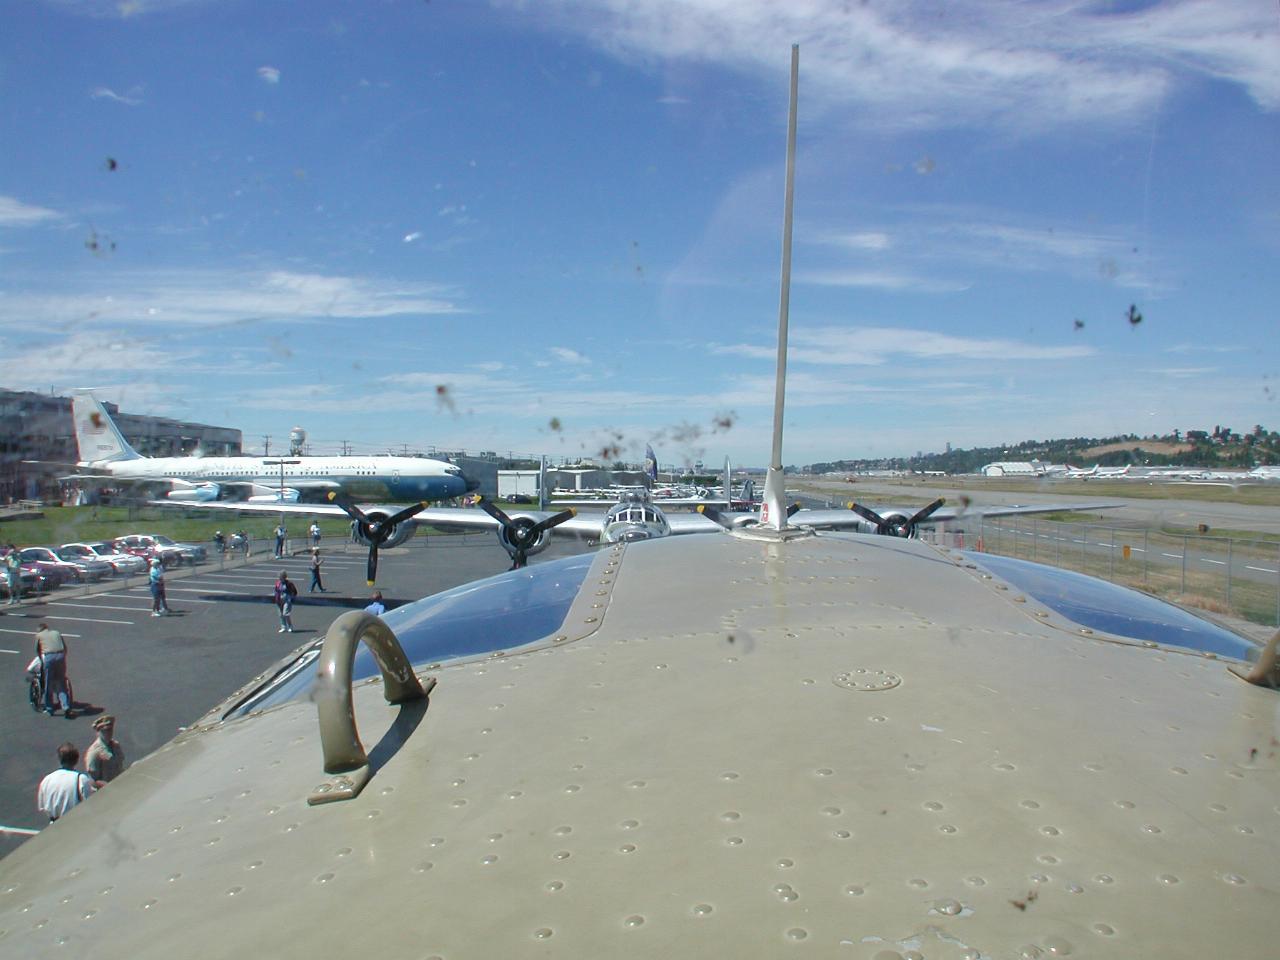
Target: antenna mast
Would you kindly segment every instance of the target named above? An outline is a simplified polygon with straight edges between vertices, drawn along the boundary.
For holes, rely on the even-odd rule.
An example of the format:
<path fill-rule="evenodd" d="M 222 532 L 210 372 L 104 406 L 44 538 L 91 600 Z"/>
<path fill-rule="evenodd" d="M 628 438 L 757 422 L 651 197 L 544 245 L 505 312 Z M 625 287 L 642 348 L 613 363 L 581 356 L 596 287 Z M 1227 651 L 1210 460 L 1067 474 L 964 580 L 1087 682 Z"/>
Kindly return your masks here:
<path fill-rule="evenodd" d="M 795 154 L 799 47 L 793 44 L 792 48 L 785 187 L 784 218 L 774 417 L 771 459 L 766 478 L 761 508 L 760 524 L 779 531 L 785 528 L 787 519 L 782 458 L 782 445 L 790 290 Z"/>

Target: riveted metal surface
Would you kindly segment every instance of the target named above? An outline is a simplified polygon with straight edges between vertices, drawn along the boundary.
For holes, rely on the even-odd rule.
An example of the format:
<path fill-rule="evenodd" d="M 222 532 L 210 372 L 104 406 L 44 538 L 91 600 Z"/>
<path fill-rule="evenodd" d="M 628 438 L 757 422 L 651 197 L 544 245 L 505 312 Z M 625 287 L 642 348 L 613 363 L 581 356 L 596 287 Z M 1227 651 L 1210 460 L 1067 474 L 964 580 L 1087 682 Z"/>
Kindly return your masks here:
<path fill-rule="evenodd" d="M 616 569 L 603 621 L 576 641 L 441 669 L 428 711 L 415 718 L 382 702 L 378 686 L 357 687 L 356 711 L 377 770 L 359 799 L 309 808 L 303 799 L 320 769 L 313 707 L 299 702 L 179 739 L 136 766 L 106 791 L 0 862 L 0 948 L 25 956 L 165 957 L 181 942 L 189 954 L 288 956 L 351 954 L 423 957 L 775 957 L 788 954 L 864 958 L 1271 956 L 1271 917 L 1280 885 L 1280 783 L 1276 755 L 1278 697 L 1232 678 L 1221 663 L 1077 633 L 1045 621 L 919 541 L 817 536 L 784 544 L 708 536 L 631 544 Z M 854 697 L 830 680 L 857 665 L 908 678 L 883 696 Z M 594 600 L 594 575 L 578 602 Z"/>
<path fill-rule="evenodd" d="M 865 668 L 856 668 L 839 673 L 832 680 L 838 686 L 857 692 L 869 692 L 893 689 L 901 683 L 901 677 L 888 671 Z"/>

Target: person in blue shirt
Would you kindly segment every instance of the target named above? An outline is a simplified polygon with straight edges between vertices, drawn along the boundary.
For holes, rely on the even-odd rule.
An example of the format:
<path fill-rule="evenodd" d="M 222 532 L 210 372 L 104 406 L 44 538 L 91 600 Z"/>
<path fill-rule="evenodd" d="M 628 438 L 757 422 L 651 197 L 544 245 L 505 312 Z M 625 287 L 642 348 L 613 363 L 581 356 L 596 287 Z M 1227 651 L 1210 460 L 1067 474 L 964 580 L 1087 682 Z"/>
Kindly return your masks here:
<path fill-rule="evenodd" d="M 372 602 L 364 608 L 365 612 L 371 613 L 376 616 L 380 616 L 386 611 L 386 607 L 383 601 L 383 596 L 380 591 L 376 591 L 373 595 Z"/>
<path fill-rule="evenodd" d="M 167 600 L 165 591 L 164 568 L 159 558 L 153 558 L 150 563 L 149 576 L 149 585 L 153 602 L 152 616 L 157 617 L 169 614 L 173 612 L 167 607 Z"/>

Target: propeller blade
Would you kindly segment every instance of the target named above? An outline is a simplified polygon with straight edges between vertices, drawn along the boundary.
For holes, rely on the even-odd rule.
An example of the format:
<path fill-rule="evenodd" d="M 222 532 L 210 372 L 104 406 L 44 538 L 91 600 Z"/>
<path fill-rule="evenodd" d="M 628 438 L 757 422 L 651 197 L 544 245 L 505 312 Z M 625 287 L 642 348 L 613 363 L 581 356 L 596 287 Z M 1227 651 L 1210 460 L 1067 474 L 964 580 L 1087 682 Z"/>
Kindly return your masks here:
<path fill-rule="evenodd" d="M 727 530 L 731 529 L 732 525 L 717 508 L 706 504 L 699 504 L 696 508 L 697 512 L 705 516 Z"/>
<path fill-rule="evenodd" d="M 877 513 L 855 502 L 851 502 L 848 506 L 854 512 L 867 521 L 875 525 L 877 534 L 888 528 L 888 522 Z"/>
<path fill-rule="evenodd" d="M 576 516 L 576 510 L 571 508 L 538 522 L 535 526 L 530 529 L 530 540 L 536 539 L 536 536 L 542 532 L 560 524 Z"/>
<path fill-rule="evenodd" d="M 424 501 L 405 508 L 391 517 L 385 520 L 380 522 L 380 525 L 390 530 L 400 523 L 412 517 L 427 507 L 428 503 Z"/>
<path fill-rule="evenodd" d="M 485 497 L 478 500 L 478 504 L 484 511 L 497 520 L 505 528 L 510 528 L 512 522 L 509 516 Z"/>
<path fill-rule="evenodd" d="M 374 586 L 376 579 L 378 551 L 378 545 L 379 541 L 376 539 L 371 539 L 367 562 L 367 585 L 370 587 Z"/>
<path fill-rule="evenodd" d="M 798 502 L 795 502 L 788 507 L 786 511 L 786 516 L 790 518 L 795 515 L 795 513 L 802 509 L 802 505 Z"/>
<path fill-rule="evenodd" d="M 328 499 L 337 505 L 353 519 L 362 524 L 367 525 L 371 522 L 367 516 L 360 510 L 350 498 L 342 494 L 330 491 L 327 495 Z"/>
<path fill-rule="evenodd" d="M 919 523 L 923 521 L 938 509 L 945 504 L 945 498 L 939 498 L 934 501 L 918 512 L 908 521 L 908 527 L 912 529 Z"/>

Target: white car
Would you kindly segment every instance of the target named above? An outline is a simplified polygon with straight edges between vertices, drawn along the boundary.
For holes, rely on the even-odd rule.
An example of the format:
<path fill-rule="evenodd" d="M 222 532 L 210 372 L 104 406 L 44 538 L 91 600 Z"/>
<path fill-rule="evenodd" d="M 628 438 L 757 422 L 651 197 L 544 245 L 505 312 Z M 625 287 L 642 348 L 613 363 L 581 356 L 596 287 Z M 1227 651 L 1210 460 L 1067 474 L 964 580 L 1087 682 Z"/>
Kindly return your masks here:
<path fill-rule="evenodd" d="M 115 552 L 108 541 L 98 541 L 94 542 L 70 543 L 62 545 L 59 552 L 68 551 L 78 557 L 103 561 L 111 565 L 115 574 L 126 575 L 137 574 L 147 571 L 147 561 L 139 556 Z"/>

